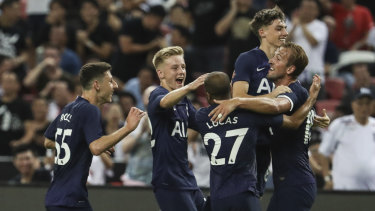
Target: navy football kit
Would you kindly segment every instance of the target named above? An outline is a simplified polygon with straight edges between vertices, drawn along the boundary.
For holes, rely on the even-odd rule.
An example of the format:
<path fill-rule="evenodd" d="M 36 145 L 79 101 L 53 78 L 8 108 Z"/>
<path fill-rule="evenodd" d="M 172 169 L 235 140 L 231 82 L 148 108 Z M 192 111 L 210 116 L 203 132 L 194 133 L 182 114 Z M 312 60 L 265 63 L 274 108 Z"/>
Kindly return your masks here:
<path fill-rule="evenodd" d="M 191 170 L 188 165 L 187 148 L 187 128 L 191 128 L 198 131 L 198 128 L 195 122 L 195 115 L 196 111 L 191 102 L 185 97 L 178 103 L 171 108 L 165 109 L 160 106 L 160 102 L 163 97 L 169 93 L 167 89 L 159 86 L 150 94 L 148 109 L 148 114 L 151 124 L 152 133 L 151 138 L 151 144 L 153 156 L 153 167 L 152 184 L 154 187 L 154 194 L 162 211 L 175 210 L 199 210 L 203 209 L 204 203 L 203 195 L 197 185 L 196 180 Z"/>
<path fill-rule="evenodd" d="M 45 205 L 48 210 L 53 210 L 67 208 L 82 210 L 92 210 L 88 200 L 88 195 L 86 183 L 93 155 L 88 147 L 90 143 L 98 139 L 102 136 L 102 131 L 100 110 L 95 106 L 91 104 L 85 99 L 81 97 L 77 97 L 77 99 L 63 108 L 60 115 L 51 123 L 45 133 L 45 137 L 55 142 L 56 152 L 53 179 L 45 198 Z"/>
<path fill-rule="evenodd" d="M 262 95 L 270 93 L 274 89 L 274 85 L 272 81 L 268 80 L 266 77 L 270 68 L 269 60 L 265 53 L 257 47 L 252 50 L 242 53 L 238 58 L 235 64 L 235 71 L 232 78 L 232 83 L 239 81 L 246 81 L 249 85 L 248 94 L 254 96 Z M 256 147 L 257 171 L 257 195 L 262 196 L 265 188 L 266 183 L 267 171 L 271 161 L 270 150 L 270 138 L 271 134 L 270 132 L 271 128 L 265 127 L 261 132 L 258 137 L 258 143 Z"/>
<path fill-rule="evenodd" d="M 208 115 L 217 105 L 203 108 L 198 111 L 196 115 L 196 120 L 199 126 L 206 150 L 209 156 L 211 165 L 210 176 L 210 186 L 211 208 L 216 211 L 225 210 L 260 210 L 260 205 L 258 197 L 256 197 L 257 190 L 256 189 L 256 158 L 255 149 L 260 128 L 271 126 L 280 127 L 283 119 L 281 114 L 274 116 L 257 114 L 242 110 L 236 110 L 231 113 L 220 123 L 211 122 Z"/>

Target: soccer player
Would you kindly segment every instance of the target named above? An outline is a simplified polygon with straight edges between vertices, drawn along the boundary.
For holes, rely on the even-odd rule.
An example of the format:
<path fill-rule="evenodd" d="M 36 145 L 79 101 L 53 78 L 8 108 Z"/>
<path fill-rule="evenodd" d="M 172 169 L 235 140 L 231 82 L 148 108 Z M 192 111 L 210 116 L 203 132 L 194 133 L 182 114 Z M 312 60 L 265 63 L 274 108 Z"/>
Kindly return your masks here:
<path fill-rule="evenodd" d="M 189 84 L 184 87 L 184 83 L 186 76 L 185 63 L 182 48 L 175 46 L 161 49 L 154 56 L 153 63 L 160 81 L 160 86 L 155 89 L 151 94 L 149 98 L 148 113 L 151 124 L 152 133 L 151 138 L 151 144 L 153 156 L 153 174 L 152 182 L 156 199 L 162 211 L 191 211 L 202 210 L 205 205 L 203 195 L 197 185 L 196 180 L 192 172 L 188 167 L 187 150 L 187 127 L 199 131 L 195 122 L 195 115 L 196 111 L 191 102 L 185 96 L 190 92 L 196 89 L 204 83 L 205 75 L 201 76 Z"/>
<path fill-rule="evenodd" d="M 315 112 L 310 111 L 305 121 L 298 129 L 293 131 L 279 128 L 272 130 L 274 134 L 271 139 L 271 147 L 273 170 L 273 177 L 275 189 L 268 210 L 309 210 L 314 202 L 316 191 L 316 186 L 314 176 L 309 165 L 308 153 L 308 146 L 310 139 L 310 130 L 316 118 L 321 121 L 318 125 L 322 127 L 326 127 L 330 121 L 327 115 L 323 117 L 315 116 Z M 308 62 L 308 59 L 303 49 L 299 46 L 293 43 L 282 44 L 276 52 L 274 57 L 270 60 L 270 69 L 267 78 L 274 82 L 277 86 L 284 85 L 288 85 L 292 92 L 279 95 L 275 100 L 278 110 L 285 111 L 285 108 L 290 108 L 286 115 L 292 115 L 304 104 L 308 97 L 308 93 L 297 80 L 298 75 L 303 71 Z M 246 108 L 255 110 L 249 103 L 245 106 L 237 102 L 235 107 Z M 275 109 L 269 113 L 277 113 Z M 218 113 L 223 111 L 214 111 Z"/>
<path fill-rule="evenodd" d="M 231 90 L 229 78 L 225 73 L 219 72 L 212 72 L 207 77 L 204 84 L 206 89 L 208 101 L 212 105 L 207 108 L 200 109 L 196 114 L 196 120 L 199 126 L 207 152 L 210 158 L 211 166 L 210 176 L 211 208 L 216 211 L 237 210 L 261 210 L 260 206 L 259 199 L 256 195 L 256 173 L 255 150 L 259 129 L 266 126 L 273 126 L 276 128 L 282 126 L 296 129 L 304 121 L 307 114 L 310 110 L 315 101 L 320 89 L 320 82 L 319 77 L 316 77 L 310 91 L 310 98 L 304 106 L 292 117 L 284 115 L 284 122 L 282 115 L 263 115 L 250 112 L 243 110 L 236 110 L 226 117 L 220 122 L 211 121 L 208 115 L 217 105 L 214 104 L 214 99 L 219 100 L 229 99 Z M 245 99 L 255 106 L 266 106 L 271 107 L 275 105 L 274 99 L 265 98 L 253 99 Z"/>
<path fill-rule="evenodd" d="M 274 90 L 274 84 L 266 78 L 270 66 L 268 62 L 278 47 L 286 40 L 288 33 L 286 29 L 285 16 L 281 10 L 277 7 L 270 9 L 264 9 L 256 13 L 253 19 L 250 23 L 250 27 L 260 40 L 260 46 L 244 53 L 240 54 L 235 64 L 235 70 L 232 78 L 233 88 L 233 97 L 252 97 L 260 95 L 270 97 L 275 97 L 289 89 L 281 86 Z M 269 143 L 270 145 L 270 129 L 264 129 L 261 133 L 258 138 L 256 153 L 257 157 L 258 192 L 259 196 L 262 196 L 264 191 L 267 174 L 267 170 L 271 161 Z"/>
<path fill-rule="evenodd" d="M 144 112 L 134 107 L 130 111 L 124 126 L 112 134 L 104 136 L 101 125 L 101 116 L 99 107 L 105 103 L 110 103 L 114 89 L 118 87 L 117 83 L 114 81 L 110 72 L 111 68 L 109 64 L 102 62 L 97 63 L 89 63 L 83 66 L 80 71 L 80 82 L 82 86 L 82 96 L 80 96 L 73 102 L 64 107 L 60 114 L 50 125 L 45 133 L 45 148 L 56 149 L 54 172 L 54 176 L 45 198 L 45 206 L 48 211 L 77 210 L 88 211 L 92 210 L 88 198 L 86 183 L 93 155 L 100 155 L 101 153 L 111 151 L 113 146 L 135 129 L 143 116 Z"/>

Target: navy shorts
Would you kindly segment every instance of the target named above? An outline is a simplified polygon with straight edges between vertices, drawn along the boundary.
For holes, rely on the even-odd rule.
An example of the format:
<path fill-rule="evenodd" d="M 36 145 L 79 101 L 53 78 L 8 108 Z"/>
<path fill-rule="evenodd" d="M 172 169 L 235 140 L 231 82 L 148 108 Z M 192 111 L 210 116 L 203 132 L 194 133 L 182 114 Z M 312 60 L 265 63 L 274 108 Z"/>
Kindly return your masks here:
<path fill-rule="evenodd" d="M 93 211 L 91 207 L 71 207 L 55 206 L 46 206 L 46 210 L 49 211 Z"/>
<path fill-rule="evenodd" d="M 257 172 L 257 183 L 256 188 L 259 196 L 263 196 L 266 185 L 266 179 L 268 176 L 268 169 L 271 162 L 270 145 L 266 144 L 257 144 L 256 147 L 256 152 Z"/>
<path fill-rule="evenodd" d="M 313 205 L 316 195 L 317 189 L 315 183 L 311 183 L 313 184 L 308 184 L 296 186 L 284 186 L 282 184 L 276 188 L 273 194 L 268 207 L 267 211 L 291 211 L 289 210 L 298 211 L 309 211 Z"/>
<path fill-rule="evenodd" d="M 235 195 L 220 199 L 212 200 L 211 198 L 211 210 L 218 211 L 261 211 L 260 201 L 259 199 L 254 193 L 250 192 L 244 192 Z"/>
<path fill-rule="evenodd" d="M 154 190 L 154 193 L 159 206 L 162 211 L 200 211 L 204 210 L 205 204 L 205 200 L 201 191 L 202 190 L 170 190 L 158 188 Z"/>

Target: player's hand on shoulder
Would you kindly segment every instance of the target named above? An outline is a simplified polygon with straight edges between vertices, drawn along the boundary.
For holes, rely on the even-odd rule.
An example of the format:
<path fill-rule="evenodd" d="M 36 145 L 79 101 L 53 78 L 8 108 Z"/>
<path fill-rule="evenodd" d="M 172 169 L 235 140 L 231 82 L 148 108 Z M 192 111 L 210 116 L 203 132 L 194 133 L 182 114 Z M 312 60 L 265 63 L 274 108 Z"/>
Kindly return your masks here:
<path fill-rule="evenodd" d="M 284 85 L 281 85 L 277 87 L 271 92 L 271 96 L 275 98 L 276 97 L 281 94 L 286 93 L 291 93 L 292 91 L 289 87 Z"/>
<path fill-rule="evenodd" d="M 209 113 L 209 117 L 211 117 L 211 121 L 216 122 L 221 122 L 225 120 L 227 116 L 228 115 L 238 107 L 238 99 L 236 98 L 232 98 L 234 99 L 226 100 L 214 100 L 215 103 L 219 104 L 218 106 Z"/>
<path fill-rule="evenodd" d="M 327 115 L 326 110 L 327 109 L 323 109 L 323 116 L 315 115 L 314 119 L 313 126 L 317 126 L 321 128 L 327 128 L 330 123 L 330 117 Z"/>
<path fill-rule="evenodd" d="M 124 126 L 130 129 L 130 130 L 134 130 L 138 125 L 140 121 L 145 114 L 145 112 L 135 107 L 132 107 L 130 110 L 126 120 L 126 125 Z"/>
<path fill-rule="evenodd" d="M 208 74 L 207 72 L 206 74 L 204 74 L 200 76 L 192 82 L 187 85 L 190 91 L 194 91 L 195 90 L 202 85 L 203 85 L 206 78 Z"/>

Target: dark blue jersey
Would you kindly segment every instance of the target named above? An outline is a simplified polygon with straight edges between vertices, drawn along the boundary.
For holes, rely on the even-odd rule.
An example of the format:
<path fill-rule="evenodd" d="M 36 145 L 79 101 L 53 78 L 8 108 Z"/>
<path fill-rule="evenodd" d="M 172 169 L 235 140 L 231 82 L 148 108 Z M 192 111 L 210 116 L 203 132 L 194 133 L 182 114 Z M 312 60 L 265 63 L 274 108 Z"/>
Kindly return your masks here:
<path fill-rule="evenodd" d="M 249 83 L 248 94 L 254 96 L 263 95 L 272 92 L 275 86 L 272 81 L 268 80 L 266 77 L 270 68 L 269 59 L 263 51 L 258 48 L 255 48 L 251 50 L 241 54 L 236 61 L 235 66 L 235 71 L 232 77 L 232 83 L 239 81 L 245 81 Z M 259 144 L 270 144 L 270 128 L 264 128 L 261 133 L 259 137 Z"/>
<path fill-rule="evenodd" d="M 183 190 L 193 190 L 198 189 L 194 175 L 188 166 L 187 151 L 187 128 L 191 128 L 198 131 L 195 121 L 195 115 L 196 111 L 191 102 L 185 97 L 177 104 L 171 108 L 165 109 L 160 106 L 160 101 L 169 91 L 160 86 L 151 93 L 149 98 L 148 115 L 151 122 L 152 130 L 151 142 L 153 157 L 153 168 L 152 183 L 155 188 L 159 188 Z"/>
<path fill-rule="evenodd" d="M 267 94 L 271 92 L 274 88 L 274 84 L 269 80 L 266 77 L 270 68 L 269 62 L 268 58 L 264 52 L 258 48 L 255 48 L 249 51 L 248 51 L 241 54 L 236 61 L 235 66 L 235 71 L 232 77 L 232 83 L 239 81 L 245 81 L 249 83 L 248 94 L 254 96 Z"/>
<path fill-rule="evenodd" d="M 65 106 L 61 113 L 49 126 L 45 133 L 45 137 L 51 140 L 55 141 L 56 149 L 56 153 L 54 169 L 54 177 L 47 193 L 45 202 L 46 206 L 89 207 L 87 188 L 86 190 L 86 183 L 92 159 L 92 154 L 89 148 L 89 144 L 102 136 L 101 118 L 100 111 L 97 107 L 91 104 L 84 98 L 78 97 L 75 101 Z"/>
<path fill-rule="evenodd" d="M 308 149 L 310 138 L 310 129 L 313 123 L 314 111 L 310 111 L 308 117 L 300 127 L 296 130 L 285 129 L 283 128 L 275 129 L 271 144 L 274 183 L 277 187 L 282 181 L 284 184 L 295 185 L 314 183 L 315 180 L 309 164 Z M 285 97 L 289 99 L 292 105 L 291 111 L 285 114 L 291 115 L 296 111 L 304 104 L 308 97 L 308 93 L 306 89 L 302 87 L 298 81 L 289 85 L 293 93 L 286 93 L 278 96 L 281 97 Z"/>
<path fill-rule="evenodd" d="M 196 117 L 200 132 L 204 141 L 205 146 L 211 162 L 210 181 L 211 199 L 218 199 L 246 191 L 256 192 L 256 171 L 255 146 L 257 142 L 258 131 L 260 127 L 271 126 L 280 127 L 282 123 L 282 115 L 272 116 L 256 114 L 240 110 L 236 110 L 230 114 L 222 123 L 212 123 L 208 114 L 217 106 L 209 106 L 211 107 L 201 109 L 197 112 Z"/>

